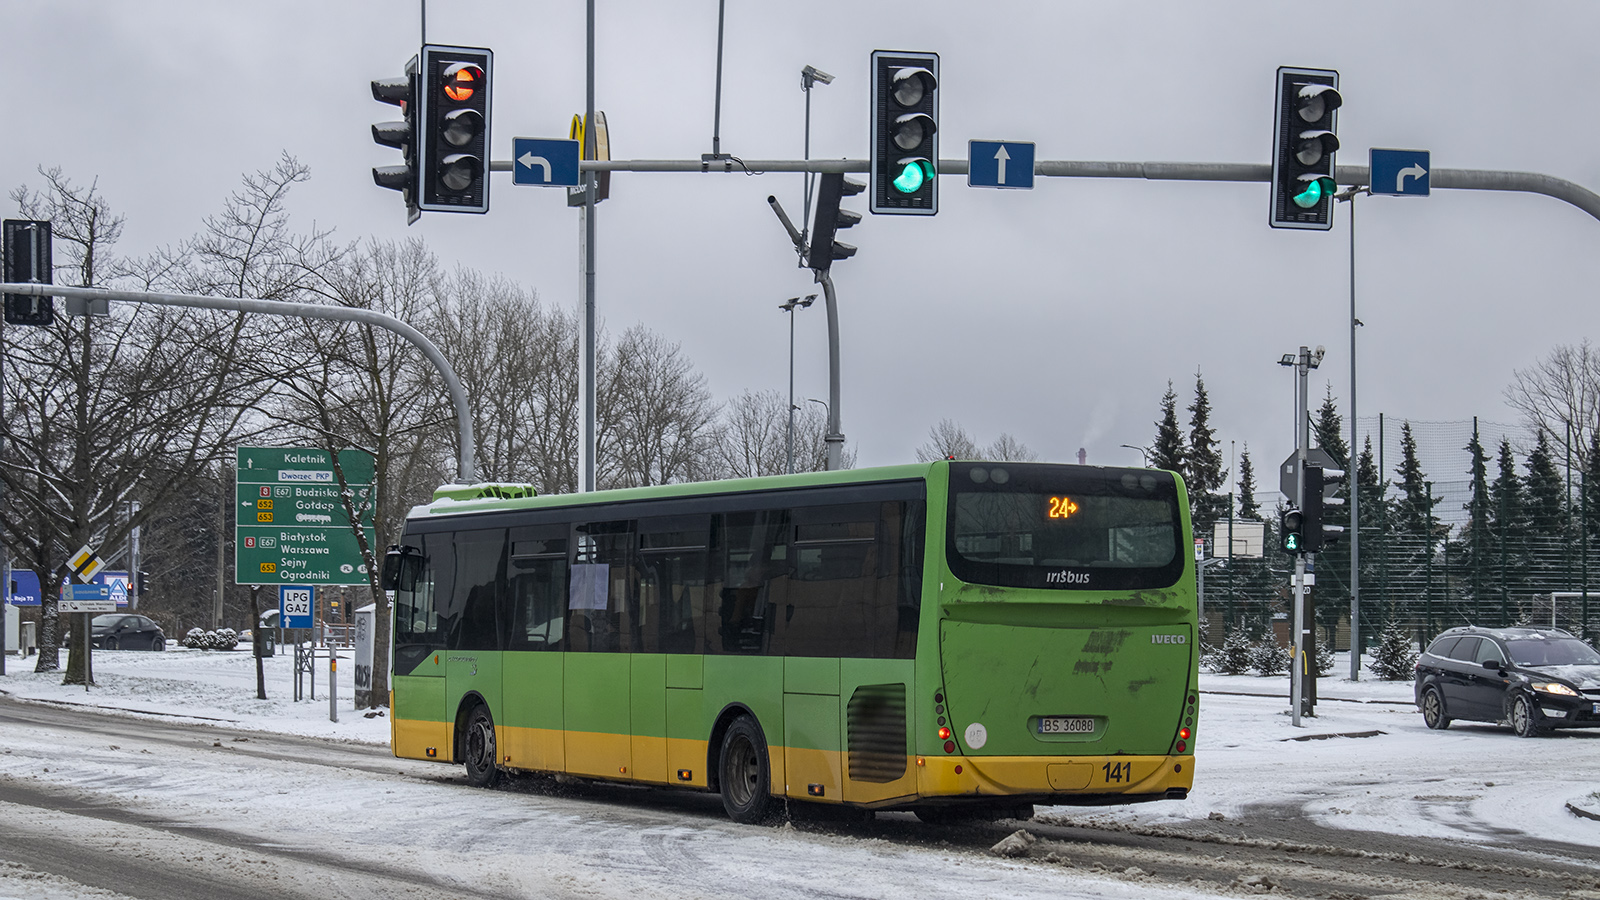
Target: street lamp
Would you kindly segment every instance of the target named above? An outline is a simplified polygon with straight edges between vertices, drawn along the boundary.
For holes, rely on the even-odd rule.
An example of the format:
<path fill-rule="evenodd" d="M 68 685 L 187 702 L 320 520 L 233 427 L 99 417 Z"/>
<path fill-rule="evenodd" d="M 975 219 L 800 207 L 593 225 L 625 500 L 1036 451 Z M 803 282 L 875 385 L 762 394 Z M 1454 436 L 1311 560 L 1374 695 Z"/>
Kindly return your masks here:
<path fill-rule="evenodd" d="M 796 307 L 807 308 L 813 303 L 817 295 L 813 294 L 802 297 L 791 298 L 778 306 L 789 314 L 790 331 L 789 352 L 789 384 L 787 436 L 787 457 L 786 474 L 794 474 L 794 413 L 796 408 L 793 402 L 794 396 L 794 314 Z"/>
<path fill-rule="evenodd" d="M 1144 462 L 1147 467 L 1151 466 L 1150 459 L 1150 449 L 1141 446 L 1122 444 L 1121 448 L 1133 449 L 1141 453 Z"/>

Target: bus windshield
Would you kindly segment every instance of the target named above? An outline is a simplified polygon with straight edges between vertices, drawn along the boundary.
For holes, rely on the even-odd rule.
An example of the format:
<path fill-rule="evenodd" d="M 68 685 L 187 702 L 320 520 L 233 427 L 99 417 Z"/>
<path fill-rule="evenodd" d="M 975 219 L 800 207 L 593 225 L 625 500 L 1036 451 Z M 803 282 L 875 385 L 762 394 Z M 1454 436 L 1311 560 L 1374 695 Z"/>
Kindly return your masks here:
<path fill-rule="evenodd" d="M 1169 473 L 1151 470 L 1103 469 L 1012 463 L 957 463 L 950 465 L 950 515 L 947 550 L 952 573 L 966 582 L 1004 586 L 1084 590 L 1148 589 L 1171 586 L 1182 574 L 1185 561 L 1180 544 L 1182 531 L 1175 478 Z"/>

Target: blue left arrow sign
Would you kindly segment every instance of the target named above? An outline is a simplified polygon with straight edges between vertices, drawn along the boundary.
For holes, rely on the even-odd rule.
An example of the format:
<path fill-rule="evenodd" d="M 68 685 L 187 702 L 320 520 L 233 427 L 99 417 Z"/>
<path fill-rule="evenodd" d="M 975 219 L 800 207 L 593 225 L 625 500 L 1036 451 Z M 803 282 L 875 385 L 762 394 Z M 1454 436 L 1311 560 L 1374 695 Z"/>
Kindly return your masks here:
<path fill-rule="evenodd" d="M 513 139 L 513 182 L 517 185 L 552 186 L 576 186 L 579 182 L 580 143 L 575 140 L 526 138 L 518 137 Z"/>

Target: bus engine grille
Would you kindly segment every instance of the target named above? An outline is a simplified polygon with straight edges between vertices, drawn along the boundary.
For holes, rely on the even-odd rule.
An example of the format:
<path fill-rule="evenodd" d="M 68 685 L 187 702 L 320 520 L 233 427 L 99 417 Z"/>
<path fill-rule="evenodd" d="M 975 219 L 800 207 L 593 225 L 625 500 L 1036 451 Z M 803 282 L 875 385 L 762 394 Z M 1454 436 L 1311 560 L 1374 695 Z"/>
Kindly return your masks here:
<path fill-rule="evenodd" d="M 904 684 L 860 685 L 851 697 L 847 709 L 848 762 L 849 778 L 857 781 L 882 783 L 895 781 L 904 776 L 907 766 L 906 688 Z"/>

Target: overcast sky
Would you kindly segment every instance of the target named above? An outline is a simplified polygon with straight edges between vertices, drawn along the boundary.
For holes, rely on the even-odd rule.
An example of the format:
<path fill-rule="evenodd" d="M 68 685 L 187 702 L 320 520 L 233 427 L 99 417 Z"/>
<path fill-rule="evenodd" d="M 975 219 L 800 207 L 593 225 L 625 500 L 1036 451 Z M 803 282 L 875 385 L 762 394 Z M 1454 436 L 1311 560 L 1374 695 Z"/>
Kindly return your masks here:
<path fill-rule="evenodd" d="M 1590 94 L 1600 79 L 1600 5 L 1589 3 L 866 3 L 825 0 L 791 5 L 728 0 L 721 147 L 746 159 L 800 158 L 805 128 L 799 70 L 808 63 L 837 76 L 813 94 L 813 157 L 868 156 L 868 57 L 874 48 L 938 52 L 942 60 L 941 157 L 964 158 L 971 138 L 1037 141 L 1039 159 L 1270 163 L 1274 69 L 1282 64 L 1341 71 L 1340 164 L 1365 165 L 1370 146 L 1430 149 L 1435 167 L 1539 171 L 1600 189 L 1600 112 Z M 1040 178 L 1033 192 L 980 190 L 945 175 L 937 217 L 869 216 L 841 237 L 860 251 L 834 267 L 843 339 L 842 427 L 862 466 L 908 461 L 938 419 L 956 419 L 982 444 L 1007 431 L 1048 460 L 1136 465 L 1140 455 L 1121 444 L 1149 445 L 1168 379 L 1187 406 L 1197 369 L 1204 373 L 1224 454 L 1248 443 L 1264 485 L 1292 446 L 1292 374 L 1275 362 L 1301 345 L 1328 347 L 1311 387 L 1315 405 L 1327 384 L 1349 411 L 1349 207 L 1340 206 L 1332 233 L 1270 230 L 1268 185 Z M 578 305 L 577 218 L 559 190 L 515 186 L 496 173 L 489 215 L 428 214 L 408 229 L 399 195 L 372 185 L 369 167 L 397 163 L 398 153 L 371 143 L 369 125 L 395 116 L 370 96 L 370 79 L 398 75 L 421 41 L 416 2 L 11 2 L 2 3 L 0 186 L 40 185 L 37 166 L 59 166 L 78 183 L 92 180 L 128 221 L 119 251 L 136 255 L 189 236 L 247 171 L 268 168 L 284 150 L 311 166 L 312 181 L 295 189 L 290 208 L 301 227 L 332 226 L 343 239 L 423 237 L 444 262 L 504 274 L 534 289 L 545 304 Z M 1516 369 L 1592 333 L 1600 221 L 1547 196 L 1438 190 L 1428 199 L 1360 198 L 1357 213 L 1358 412 L 1398 419 L 1516 421 L 1501 395 Z M 598 310 L 614 334 L 639 321 L 681 345 L 721 399 L 749 388 L 786 390 L 787 298 L 816 291 L 764 200 L 775 193 L 799 219 L 800 175 L 618 174 L 598 216 Z M 711 149 L 717 0 L 598 0 L 597 104 L 609 117 L 613 158 L 694 158 Z M 431 1 L 428 39 L 495 50 L 493 157 L 508 160 L 512 136 L 561 137 L 584 102 L 584 3 Z M 797 398 L 827 398 L 826 319 L 821 304 L 797 314 Z"/>

